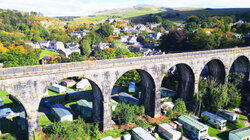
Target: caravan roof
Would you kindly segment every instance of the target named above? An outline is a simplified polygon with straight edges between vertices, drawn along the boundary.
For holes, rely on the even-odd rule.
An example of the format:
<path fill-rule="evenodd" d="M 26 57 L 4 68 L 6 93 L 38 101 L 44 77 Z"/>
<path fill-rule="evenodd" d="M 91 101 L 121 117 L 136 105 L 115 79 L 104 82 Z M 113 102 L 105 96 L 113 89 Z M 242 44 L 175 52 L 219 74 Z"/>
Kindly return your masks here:
<path fill-rule="evenodd" d="M 130 101 L 136 102 L 140 101 L 139 100 L 131 95 L 128 94 L 124 92 L 119 93 L 119 96 L 122 97 L 123 97 Z"/>
<path fill-rule="evenodd" d="M 158 126 L 166 130 L 170 133 L 174 135 L 175 134 L 180 134 L 181 136 L 181 132 L 178 131 L 173 129 L 169 124 L 165 123 L 161 124 Z"/>
<path fill-rule="evenodd" d="M 139 136 L 142 138 L 144 139 L 142 140 L 156 140 L 156 138 L 154 137 L 148 132 L 141 127 L 138 127 L 131 130 L 133 131 Z"/>
<path fill-rule="evenodd" d="M 208 117 L 218 121 L 222 123 L 226 122 L 227 120 L 221 117 L 206 111 L 207 112 L 203 112 L 202 114 L 203 116 L 206 115 Z"/>
<path fill-rule="evenodd" d="M 200 122 L 188 116 L 184 115 L 181 116 L 177 119 L 187 123 L 188 124 L 199 130 L 208 129 L 208 126 L 204 125 L 206 124 L 203 124 Z"/>
<path fill-rule="evenodd" d="M 230 131 L 231 134 L 234 134 L 241 139 L 246 137 L 249 136 L 250 136 L 250 126 L 248 127 L 246 127 L 235 130 Z"/>
<path fill-rule="evenodd" d="M 77 104 L 81 106 L 90 107 L 88 108 L 93 108 L 93 106 L 92 102 L 88 102 L 87 100 L 80 100 L 76 102 L 78 103 Z"/>
<path fill-rule="evenodd" d="M 226 114 L 227 114 L 231 116 L 234 116 L 239 114 L 226 110 L 220 110 L 219 112 L 218 110 L 218 114 L 220 112 Z"/>
<path fill-rule="evenodd" d="M 67 115 L 73 115 L 67 110 L 68 109 L 61 104 L 54 104 L 56 105 L 52 105 L 52 109 L 57 113 L 60 118 L 61 118 Z"/>

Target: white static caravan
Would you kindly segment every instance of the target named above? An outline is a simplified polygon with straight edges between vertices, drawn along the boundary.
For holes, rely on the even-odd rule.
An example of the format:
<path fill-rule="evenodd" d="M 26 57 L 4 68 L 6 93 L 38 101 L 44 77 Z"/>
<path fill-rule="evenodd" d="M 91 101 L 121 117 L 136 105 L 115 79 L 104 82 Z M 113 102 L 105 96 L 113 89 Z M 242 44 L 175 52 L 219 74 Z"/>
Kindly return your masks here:
<path fill-rule="evenodd" d="M 2 99 L 0 97 L 0 107 L 4 105 L 4 103 Z"/>
<path fill-rule="evenodd" d="M 205 137 L 208 135 L 208 126 L 196 120 L 189 116 L 183 115 L 178 117 L 178 122 L 180 122 L 183 126 L 183 130 L 193 138 L 195 139 Z"/>
<path fill-rule="evenodd" d="M 55 120 L 58 121 L 73 121 L 73 115 L 68 111 L 66 107 L 65 107 L 61 104 L 56 104 L 51 106 L 53 107 L 51 108 L 53 113 L 55 117 Z"/>
<path fill-rule="evenodd" d="M 56 84 L 52 85 L 49 89 L 50 90 L 58 93 L 61 94 L 66 92 L 66 87 L 58 84 Z"/>
<path fill-rule="evenodd" d="M 114 140 L 113 137 L 109 136 L 107 137 L 100 139 L 102 140 Z"/>
<path fill-rule="evenodd" d="M 145 130 L 141 127 L 136 127 L 138 128 L 133 128 L 132 131 L 132 139 L 135 140 L 158 140 L 156 138 L 152 136 L 149 132 Z"/>
<path fill-rule="evenodd" d="M 179 140 L 181 137 L 181 132 L 178 131 L 173 129 L 171 126 L 166 123 L 164 123 L 159 125 L 158 126 L 158 132 L 162 135 L 167 139 L 172 140 Z"/>
<path fill-rule="evenodd" d="M 246 127 L 230 131 L 229 134 L 229 140 L 250 140 L 250 126 L 248 127 Z"/>
<path fill-rule="evenodd" d="M 239 115 L 230 111 L 226 110 L 221 110 L 216 113 L 217 115 L 222 117 L 226 119 L 227 120 L 233 122 L 231 121 L 236 121 L 239 117 Z"/>
<path fill-rule="evenodd" d="M 208 117 L 208 123 L 209 123 L 215 126 L 218 125 L 219 125 L 220 129 L 223 129 L 226 125 L 227 120 L 221 117 L 216 115 L 209 112 L 203 112 L 201 115 L 202 119 L 205 115 L 206 116 Z"/>

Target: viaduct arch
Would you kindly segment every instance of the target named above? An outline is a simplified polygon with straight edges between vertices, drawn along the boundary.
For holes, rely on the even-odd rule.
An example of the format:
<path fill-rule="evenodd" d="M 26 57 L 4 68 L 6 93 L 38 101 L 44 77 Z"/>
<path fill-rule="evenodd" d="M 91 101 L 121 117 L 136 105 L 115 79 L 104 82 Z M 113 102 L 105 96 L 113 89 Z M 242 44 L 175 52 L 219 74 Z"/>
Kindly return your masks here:
<path fill-rule="evenodd" d="M 249 69 L 250 47 L 245 47 L 243 48 L 239 48 L 216 50 L 192 52 L 173 54 L 169 54 L 158 56 L 132 58 L 94 61 L 89 61 L 69 63 L 60 64 L 44 65 L 22 67 L 10 68 L 4 68 L 0 69 L 0 90 L 10 93 L 18 99 L 24 106 L 27 114 L 28 130 L 29 136 L 32 136 L 35 131 L 39 130 L 38 119 L 37 113 L 41 99 L 45 96 L 45 92 L 49 86 L 63 78 L 76 76 L 85 77 L 90 80 L 90 82 L 95 91 L 96 105 L 100 111 L 95 114 L 97 116 L 101 116 L 96 118 L 96 122 L 101 121 L 103 130 L 107 130 L 111 128 L 111 107 L 110 109 L 111 94 L 113 86 L 120 76 L 126 72 L 135 69 L 139 70 L 142 79 L 146 81 L 142 85 L 145 89 L 143 92 L 145 93 L 143 99 L 148 112 L 152 112 L 151 116 L 156 117 L 160 115 L 160 88 L 165 72 L 173 66 L 177 65 L 182 71 L 180 82 L 180 97 L 183 97 L 186 101 L 192 96 L 185 94 L 191 92 L 198 93 L 198 82 L 202 71 L 206 64 L 210 63 L 211 74 L 223 83 L 227 83 L 229 73 L 231 66 L 236 70 L 240 70 L 246 72 L 246 69 L 240 67 L 248 65 L 247 71 L 249 76 Z M 241 64 L 237 58 L 245 62 Z"/>

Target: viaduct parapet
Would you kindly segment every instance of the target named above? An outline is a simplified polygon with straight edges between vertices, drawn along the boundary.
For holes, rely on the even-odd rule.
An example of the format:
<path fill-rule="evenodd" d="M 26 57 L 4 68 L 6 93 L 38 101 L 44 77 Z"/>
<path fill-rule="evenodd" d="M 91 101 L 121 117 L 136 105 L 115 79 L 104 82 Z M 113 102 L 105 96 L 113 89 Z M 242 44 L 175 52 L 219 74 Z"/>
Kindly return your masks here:
<path fill-rule="evenodd" d="M 245 47 L 243 48 L 224 49 L 218 50 L 202 51 L 182 53 L 167 54 L 159 56 L 141 57 L 94 61 L 87 61 L 79 62 L 31 66 L 7 68 L 0 68 L 0 90 L 10 93 L 13 96 L 22 104 L 26 111 L 29 134 L 30 137 L 33 133 L 33 132 L 39 130 L 38 119 L 38 110 L 41 99 L 46 96 L 46 92 L 51 85 L 65 78 L 72 77 L 84 77 L 88 79 L 92 86 L 94 97 L 93 105 L 94 121 L 99 123 L 104 130 L 110 129 L 111 125 L 111 109 L 110 105 L 111 97 L 111 92 L 116 81 L 125 73 L 131 70 L 137 70 L 141 76 L 142 94 L 142 99 L 146 113 L 154 117 L 159 116 L 161 112 L 160 107 L 160 88 L 165 74 L 172 66 L 176 66 L 180 71 L 181 78 L 179 79 L 178 96 L 187 102 L 191 100 L 194 93 L 198 93 L 198 84 L 201 73 L 206 65 L 210 74 L 216 80 L 221 83 L 227 83 L 228 77 L 230 70 L 238 72 L 245 73 L 249 78 L 249 71 L 250 47 Z"/>

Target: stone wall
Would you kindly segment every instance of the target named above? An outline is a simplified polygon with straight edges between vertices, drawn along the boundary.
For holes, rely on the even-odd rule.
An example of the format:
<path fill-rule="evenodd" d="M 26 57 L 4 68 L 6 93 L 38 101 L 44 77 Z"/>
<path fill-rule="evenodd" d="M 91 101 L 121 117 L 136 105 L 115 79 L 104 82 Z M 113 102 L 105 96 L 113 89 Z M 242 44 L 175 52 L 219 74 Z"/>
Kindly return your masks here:
<path fill-rule="evenodd" d="M 138 70 L 142 78 L 143 94 L 144 95 L 143 102 L 149 115 L 156 117 L 160 115 L 160 88 L 165 72 L 169 70 L 172 66 L 178 65 L 181 69 L 181 74 L 180 87 L 179 91 L 181 96 L 187 101 L 192 93 L 198 93 L 198 82 L 202 69 L 212 60 L 218 60 L 224 65 L 224 70 L 219 69 L 215 69 L 216 75 L 221 77 L 222 73 L 226 73 L 223 77 L 227 80 L 231 66 L 236 59 L 241 56 L 245 56 L 249 61 L 250 55 L 250 47 L 242 48 L 196 52 L 173 54 L 168 54 L 161 56 L 144 57 L 96 61 L 77 62 L 73 63 L 47 65 L 12 68 L 4 68 L 0 69 L 0 90 L 5 91 L 16 97 L 24 107 L 26 111 L 29 131 L 29 135 L 32 136 L 34 131 L 39 131 L 38 118 L 38 110 L 41 99 L 46 96 L 46 92 L 51 85 L 65 78 L 78 76 L 87 78 L 91 83 L 94 93 L 94 120 L 100 123 L 103 130 L 107 130 L 111 128 L 111 107 L 110 109 L 111 93 L 112 89 L 116 81 L 125 73 L 131 70 Z M 248 69 L 248 75 L 249 73 L 249 67 Z M 214 65 L 212 65 L 212 70 Z"/>

